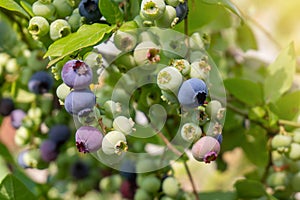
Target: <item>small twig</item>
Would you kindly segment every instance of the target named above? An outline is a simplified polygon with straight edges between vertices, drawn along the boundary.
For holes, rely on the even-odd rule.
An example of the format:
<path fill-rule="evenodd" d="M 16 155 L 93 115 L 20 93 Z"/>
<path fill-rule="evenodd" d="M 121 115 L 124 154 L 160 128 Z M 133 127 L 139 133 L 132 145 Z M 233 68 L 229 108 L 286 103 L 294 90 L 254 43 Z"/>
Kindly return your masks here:
<path fill-rule="evenodd" d="M 278 119 L 278 124 L 281 125 L 282 125 L 285 126 L 283 125 L 291 126 L 295 127 L 300 128 L 300 123 L 292 121 L 280 119 L 279 121 Z"/>
<path fill-rule="evenodd" d="M 196 187 L 194 182 L 189 168 L 186 161 L 183 162 L 186 172 L 187 172 L 187 173 L 192 186 L 194 197 L 195 195 L 196 200 L 200 200 L 199 196 L 197 192 Z"/>
<path fill-rule="evenodd" d="M 168 139 L 164 136 L 162 132 L 158 131 L 157 134 L 163 141 L 167 146 L 170 150 L 178 156 L 180 156 L 184 153 L 182 153 L 173 146 Z"/>

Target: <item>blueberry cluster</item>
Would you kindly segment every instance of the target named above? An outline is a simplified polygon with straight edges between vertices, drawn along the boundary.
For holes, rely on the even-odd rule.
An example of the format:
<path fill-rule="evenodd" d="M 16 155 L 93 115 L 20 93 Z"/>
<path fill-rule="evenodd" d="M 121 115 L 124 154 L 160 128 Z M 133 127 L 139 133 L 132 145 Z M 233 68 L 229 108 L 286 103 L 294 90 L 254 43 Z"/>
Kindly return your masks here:
<path fill-rule="evenodd" d="M 28 30 L 34 39 L 39 40 L 46 44 L 48 44 L 54 41 L 66 36 L 73 32 L 76 32 L 81 25 L 86 24 L 100 22 L 102 15 L 100 12 L 98 5 L 98 0 L 83 0 L 79 1 L 61 0 L 37 0 L 31 5 L 32 13 L 35 15 L 29 20 Z"/>
<path fill-rule="evenodd" d="M 284 189 L 288 188 L 295 192 L 300 192 L 299 181 L 300 181 L 299 176 L 300 173 L 298 165 L 300 158 L 300 130 L 295 128 L 292 132 L 288 132 L 283 129 L 271 139 L 271 144 L 272 151 L 271 155 L 272 161 L 272 168 L 269 169 L 266 183 L 267 182 L 268 186 L 272 188 L 275 192 L 279 192 Z"/>
<path fill-rule="evenodd" d="M 188 11 L 188 6 L 187 1 L 183 0 L 142 0 L 141 5 L 140 14 L 135 19 L 140 25 L 145 26 L 155 26 L 163 28 L 171 28 L 173 27 L 187 17 Z"/>

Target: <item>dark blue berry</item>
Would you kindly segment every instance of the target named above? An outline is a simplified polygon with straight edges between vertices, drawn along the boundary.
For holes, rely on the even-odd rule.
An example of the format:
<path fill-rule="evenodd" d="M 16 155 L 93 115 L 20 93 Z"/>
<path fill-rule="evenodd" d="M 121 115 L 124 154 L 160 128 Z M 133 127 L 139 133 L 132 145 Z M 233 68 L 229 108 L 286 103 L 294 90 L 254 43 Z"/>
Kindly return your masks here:
<path fill-rule="evenodd" d="M 59 145 L 63 144 L 69 139 L 71 134 L 69 129 L 68 126 L 64 125 L 56 125 L 52 127 L 51 128 L 49 132 L 49 139 L 55 142 Z"/>
<path fill-rule="evenodd" d="M 71 169 L 71 175 L 76 179 L 83 179 L 87 177 L 88 177 L 89 173 L 89 166 L 84 162 L 79 160 L 75 162 L 72 165 L 70 171 Z"/>
<path fill-rule="evenodd" d="M 47 139 L 48 140 L 44 140 L 40 147 L 41 156 L 43 160 L 47 162 L 54 161 L 57 157 L 59 152 L 58 151 L 57 145 L 54 141 Z"/>
<path fill-rule="evenodd" d="M 14 103 L 12 99 L 8 98 L 2 98 L 0 102 L 0 114 L 3 116 L 8 116 L 14 109 Z"/>
<path fill-rule="evenodd" d="M 31 77 L 28 83 L 28 87 L 30 91 L 36 94 L 43 94 L 49 92 L 53 84 L 53 80 L 51 75 L 45 71 L 40 71 L 35 73 L 31 76 Z"/>
<path fill-rule="evenodd" d="M 22 124 L 22 122 L 23 118 L 27 115 L 26 114 L 23 110 L 19 109 L 16 109 L 12 111 L 10 116 L 11 118 L 11 124 L 14 128 L 18 129 Z"/>
<path fill-rule="evenodd" d="M 178 99 L 181 105 L 186 106 L 184 107 L 189 107 L 193 108 L 198 106 L 203 105 L 206 98 L 208 92 L 207 87 L 204 81 L 200 79 L 196 78 L 192 78 L 183 82 L 183 83 L 179 89 L 178 95 Z"/>
<path fill-rule="evenodd" d="M 176 11 L 176 15 L 179 19 L 177 23 L 179 23 L 187 17 L 188 13 L 188 6 L 187 1 L 184 1 L 184 3 L 181 3 L 175 7 Z"/>
<path fill-rule="evenodd" d="M 87 22 L 90 23 L 92 23 L 99 22 L 102 15 L 99 9 L 98 4 L 99 1 L 97 0 L 82 0 L 79 5 L 79 12 L 81 16 L 85 17 Z"/>

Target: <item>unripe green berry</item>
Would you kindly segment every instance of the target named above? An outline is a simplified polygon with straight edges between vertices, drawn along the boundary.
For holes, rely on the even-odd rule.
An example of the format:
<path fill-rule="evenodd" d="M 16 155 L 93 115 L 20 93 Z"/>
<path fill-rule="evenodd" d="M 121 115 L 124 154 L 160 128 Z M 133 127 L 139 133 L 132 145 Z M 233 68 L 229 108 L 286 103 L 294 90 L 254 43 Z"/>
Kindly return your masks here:
<path fill-rule="evenodd" d="M 67 96 L 71 91 L 71 88 L 69 87 L 64 83 L 63 83 L 59 85 L 56 90 L 56 94 L 58 98 L 62 101 L 64 101 Z"/>
<path fill-rule="evenodd" d="M 7 62 L 5 66 L 6 73 L 7 72 L 13 74 L 18 72 L 19 68 L 19 66 L 17 62 L 17 59 L 15 58 L 10 58 Z"/>
<path fill-rule="evenodd" d="M 290 151 L 288 153 L 288 157 L 293 160 L 299 160 L 300 158 L 300 144 L 296 143 L 291 143 L 290 147 Z"/>
<path fill-rule="evenodd" d="M 190 75 L 193 78 L 198 78 L 204 80 L 208 77 L 209 71 L 210 73 L 211 68 L 207 63 L 206 61 L 200 60 L 202 61 L 198 61 L 192 62 L 191 66 Z"/>
<path fill-rule="evenodd" d="M 32 119 L 40 118 L 42 115 L 42 110 L 38 107 L 31 107 L 27 112 L 27 116 Z"/>
<path fill-rule="evenodd" d="M 122 179 L 120 175 L 116 174 L 113 175 L 109 176 L 107 176 L 105 177 L 100 180 L 99 186 L 102 191 L 109 192 L 115 192 L 120 188 L 122 181 Z"/>
<path fill-rule="evenodd" d="M 44 17 L 38 16 L 34 16 L 36 17 L 31 18 L 29 22 L 28 30 L 31 35 L 32 35 L 34 39 L 36 39 L 45 35 L 48 34 L 50 27 L 48 22 Z"/>
<path fill-rule="evenodd" d="M 53 4 L 49 2 L 46 2 L 44 3 L 40 1 L 37 1 L 33 3 L 32 8 L 32 12 L 37 16 L 41 16 L 49 20 L 54 20 L 55 18 L 55 8 Z"/>
<path fill-rule="evenodd" d="M 56 13 L 59 18 L 64 18 L 72 14 L 73 8 L 71 4 L 71 1 L 69 0 L 53 0 L 53 1 L 52 5 L 53 4 L 56 10 Z"/>
<path fill-rule="evenodd" d="M 158 85 L 162 90 L 171 91 L 174 93 L 177 93 L 180 86 L 182 84 L 183 78 L 181 74 L 176 68 L 170 66 L 164 68 L 158 73 L 157 78 L 157 83 Z"/>
<path fill-rule="evenodd" d="M 137 190 L 134 196 L 134 200 L 152 200 L 152 196 L 145 191 L 146 190 L 141 189 L 137 189 Z"/>
<path fill-rule="evenodd" d="M 28 140 L 30 136 L 30 133 L 28 129 L 23 126 L 19 127 L 16 131 L 14 138 L 15 143 L 19 146 L 23 146 Z"/>
<path fill-rule="evenodd" d="M 176 7 L 178 5 L 180 5 L 178 4 L 182 2 L 182 0 L 165 0 L 166 4 L 167 4 L 171 6 Z"/>
<path fill-rule="evenodd" d="M 300 144 L 300 129 L 297 129 L 293 131 L 294 135 L 293 136 L 293 141 Z"/>
<path fill-rule="evenodd" d="M 287 173 L 283 171 L 279 172 L 275 172 L 269 175 L 267 179 L 267 184 L 272 187 L 286 186 L 287 185 L 289 180 L 288 179 Z"/>
<path fill-rule="evenodd" d="M 189 62 L 187 60 L 183 59 L 177 59 L 172 62 L 172 66 L 176 68 L 178 70 L 184 75 L 188 75 L 190 71 L 190 67 L 191 69 Z"/>
<path fill-rule="evenodd" d="M 189 142 L 193 142 L 197 140 L 201 137 L 202 133 L 202 131 L 200 127 L 193 123 L 186 123 L 182 126 L 181 131 L 181 136 L 185 141 Z"/>
<path fill-rule="evenodd" d="M 133 128 L 135 124 L 135 122 L 131 119 L 133 118 L 128 118 L 124 116 L 119 116 L 115 118 L 113 122 L 113 128 L 118 131 L 122 132 L 123 134 L 128 135 L 132 133 L 132 132 L 136 130 Z"/>
<path fill-rule="evenodd" d="M 140 186 L 143 189 L 147 192 L 150 193 L 154 193 L 158 192 L 159 188 L 160 190 L 161 183 L 160 178 L 159 180 L 156 176 L 150 175 L 148 176 L 143 178 L 142 182 Z"/>
<path fill-rule="evenodd" d="M 137 43 L 137 37 L 135 33 L 133 32 L 125 32 L 118 30 L 114 35 L 114 43 L 115 45 L 119 50 L 127 52 L 133 50 L 135 47 Z"/>
<path fill-rule="evenodd" d="M 122 112 L 122 108 L 120 103 L 119 102 L 115 102 L 111 100 L 109 100 L 105 102 L 103 106 L 105 111 L 105 115 L 110 118 L 113 118 L 113 116 L 117 116 L 118 115 Z"/>
<path fill-rule="evenodd" d="M 109 131 L 104 137 L 102 143 L 102 149 L 105 154 L 110 155 L 115 154 L 120 155 L 123 153 L 121 152 L 127 151 L 128 148 L 125 135 L 122 133 L 118 131 Z"/>
<path fill-rule="evenodd" d="M 178 18 L 176 16 L 176 11 L 174 7 L 167 5 L 165 10 L 163 14 L 159 19 L 155 20 L 156 27 L 157 26 L 163 28 L 171 28 L 175 26 L 178 20 Z"/>
<path fill-rule="evenodd" d="M 223 118 L 224 116 L 224 111 L 225 111 L 222 107 L 221 103 L 220 102 L 216 100 L 211 100 L 213 101 L 210 101 L 207 105 L 205 109 L 205 111 L 211 120 L 219 120 Z"/>
<path fill-rule="evenodd" d="M 272 140 L 271 145 L 273 149 L 277 149 L 280 152 L 287 152 L 292 142 L 292 137 L 288 135 L 275 135 Z"/>
<path fill-rule="evenodd" d="M 58 19 L 54 21 L 50 24 L 50 38 L 55 41 L 56 40 L 60 38 L 64 37 L 71 33 L 71 28 L 67 21 L 62 19 Z"/>
<path fill-rule="evenodd" d="M 141 5 L 141 9 L 140 14 L 144 17 L 149 20 L 155 20 L 160 18 L 163 14 L 165 10 L 166 6 L 164 0 L 142 0 Z"/>
<path fill-rule="evenodd" d="M 178 193 L 180 189 L 179 186 L 179 184 L 176 178 L 172 177 L 168 177 L 163 181 L 162 185 L 162 189 L 164 193 L 168 196 L 172 197 L 176 197 L 176 196 Z"/>
<path fill-rule="evenodd" d="M 68 22 L 71 27 L 72 32 L 73 32 L 77 31 L 79 27 L 84 23 L 82 22 L 83 20 L 82 16 L 79 13 L 78 8 L 74 9 L 74 10 L 71 16 L 68 18 Z"/>

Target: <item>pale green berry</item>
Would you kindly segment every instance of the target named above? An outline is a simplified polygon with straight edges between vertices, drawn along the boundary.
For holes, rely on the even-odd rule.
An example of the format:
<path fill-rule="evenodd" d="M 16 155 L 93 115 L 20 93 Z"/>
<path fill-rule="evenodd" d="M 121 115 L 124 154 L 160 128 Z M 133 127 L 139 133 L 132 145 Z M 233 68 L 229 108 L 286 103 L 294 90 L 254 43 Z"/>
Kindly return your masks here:
<path fill-rule="evenodd" d="M 197 50 L 204 49 L 204 44 L 202 40 L 202 38 L 199 32 L 195 32 L 190 36 L 189 41 L 190 41 L 189 44 L 190 46 L 189 47 L 193 50 Z"/>
<path fill-rule="evenodd" d="M 149 193 L 154 193 L 158 192 L 158 191 L 160 188 L 161 184 L 161 180 L 155 176 L 154 175 L 150 175 L 145 177 L 144 177 L 141 183 L 140 187 Z"/>
<path fill-rule="evenodd" d="M 126 138 L 124 134 L 118 131 L 109 131 L 104 137 L 102 143 L 102 149 L 105 154 L 110 155 L 114 154 L 121 155 L 123 151 L 124 152 L 127 151 L 128 148 Z"/>
<path fill-rule="evenodd" d="M 64 83 L 63 83 L 59 85 L 56 90 L 56 94 L 59 99 L 63 101 L 65 100 L 65 99 L 71 91 L 71 88 Z"/>
<path fill-rule="evenodd" d="M 115 33 L 113 39 L 114 37 L 114 43 L 116 47 L 120 50 L 125 52 L 132 51 L 135 47 L 137 44 L 137 37 L 135 33 L 136 32 L 130 31 L 132 32 L 128 32 L 120 31 L 120 30 Z"/>
<path fill-rule="evenodd" d="M 102 55 L 100 53 L 92 51 L 92 52 L 87 53 L 86 58 L 85 56 L 84 61 L 89 67 L 93 68 L 97 68 L 101 67 L 102 63 Z"/>
<path fill-rule="evenodd" d="M 26 128 L 24 126 L 20 126 L 22 127 L 19 127 L 16 131 L 14 138 L 15 143 L 19 146 L 23 146 L 28 140 L 30 136 L 30 131 Z"/>
<path fill-rule="evenodd" d="M 70 0 L 53 0 L 53 1 L 52 5 L 53 4 L 56 10 L 56 13 L 59 18 L 64 18 L 72 14 L 73 10 L 72 4 Z"/>
<path fill-rule="evenodd" d="M 34 16 L 36 17 L 31 18 L 29 22 L 28 30 L 31 35 L 32 35 L 34 39 L 38 39 L 40 37 L 44 36 L 49 33 L 50 26 L 47 20 L 43 17 L 39 16 Z"/>
<path fill-rule="evenodd" d="M 275 149 L 280 152 L 287 152 L 292 142 L 292 137 L 288 135 L 276 135 L 272 138 L 271 145 L 273 149 Z"/>
<path fill-rule="evenodd" d="M 205 111 L 211 120 L 219 120 L 223 118 L 224 116 L 225 109 L 221 107 L 223 106 L 221 104 L 220 102 L 216 100 L 211 100 L 213 101 L 210 101 L 207 105 L 205 109 Z"/>
<path fill-rule="evenodd" d="M 138 66 L 139 65 L 143 65 L 147 64 L 156 63 L 160 61 L 160 54 L 159 56 L 160 48 L 156 44 L 150 41 L 144 41 L 146 42 L 142 42 L 137 45 L 133 53 L 134 58 Z"/>
<path fill-rule="evenodd" d="M 191 67 L 189 62 L 187 60 L 183 59 L 177 59 L 172 62 L 172 66 L 176 68 L 178 70 L 184 75 L 188 75 L 190 71 Z"/>
<path fill-rule="evenodd" d="M 174 7 L 167 5 L 165 10 L 163 14 L 159 19 L 155 20 L 156 27 L 157 26 L 163 28 L 173 28 L 176 24 L 178 21 L 178 17 L 176 15 L 176 11 Z"/>
<path fill-rule="evenodd" d="M 4 53 L 0 53 L 0 66 L 4 66 L 10 58 L 10 55 L 9 54 L 2 52 Z"/>
<path fill-rule="evenodd" d="M 165 0 L 166 4 L 167 4 L 171 6 L 176 7 L 178 5 L 180 5 L 178 4 L 182 2 L 182 0 Z"/>
<path fill-rule="evenodd" d="M 267 184 L 272 187 L 286 186 L 288 184 L 289 180 L 286 172 L 282 171 L 278 172 L 275 172 L 270 174 L 267 178 Z"/>
<path fill-rule="evenodd" d="M 296 129 L 292 132 L 294 133 L 293 137 L 293 141 L 297 143 L 300 143 L 300 129 Z"/>
<path fill-rule="evenodd" d="M 182 84 L 183 78 L 181 74 L 176 68 L 169 66 L 170 67 L 166 67 L 159 71 L 158 75 L 157 76 L 157 83 L 160 89 L 168 91 L 172 91 L 173 93 L 177 93 L 180 86 Z"/>
<path fill-rule="evenodd" d="M 134 198 L 134 200 L 151 200 L 153 199 L 151 195 L 144 190 L 139 188 L 135 193 Z"/>
<path fill-rule="evenodd" d="M 100 180 L 99 187 L 102 190 L 100 191 L 110 192 L 114 192 L 118 191 L 119 187 L 120 188 L 122 181 L 122 179 L 120 175 L 118 174 L 113 174 L 115 175 L 107 176 L 105 177 Z"/>
<path fill-rule="evenodd" d="M 288 153 L 288 157 L 293 160 L 299 160 L 300 158 L 300 144 L 296 143 L 291 143 L 290 147 L 290 151 Z"/>
<path fill-rule="evenodd" d="M 58 19 L 54 21 L 50 24 L 50 38 L 55 41 L 56 40 L 60 38 L 64 37 L 70 34 L 71 32 L 71 28 L 67 21 L 63 19 Z"/>
<path fill-rule="evenodd" d="M 179 184 L 176 178 L 172 177 L 168 177 L 163 181 L 162 185 L 162 189 L 164 193 L 168 196 L 172 197 L 176 197 L 176 196 L 178 193 L 180 189 L 179 186 Z"/>
<path fill-rule="evenodd" d="M 190 76 L 193 78 L 196 78 L 204 80 L 208 77 L 209 73 L 211 70 L 210 64 L 209 66 L 206 61 L 202 60 L 200 61 L 196 61 L 191 64 Z"/>
<path fill-rule="evenodd" d="M 32 119 L 40 118 L 42 116 L 42 112 L 41 108 L 37 107 L 31 107 L 27 112 L 27 116 Z"/>
<path fill-rule="evenodd" d="M 113 117 L 118 115 L 122 112 L 122 108 L 120 103 L 119 102 L 115 102 L 111 100 L 109 100 L 105 102 L 103 106 L 105 111 L 105 115 L 110 118 L 114 118 Z"/>
<path fill-rule="evenodd" d="M 147 19 L 151 20 L 155 20 L 160 18 L 163 14 L 165 10 L 166 6 L 164 0 L 142 0 L 141 5 L 141 12 L 140 10 L 141 15 Z"/>
<path fill-rule="evenodd" d="M 133 118 L 128 118 L 124 116 L 119 116 L 115 118 L 113 122 L 113 128 L 118 131 L 122 132 L 123 134 L 128 135 L 132 133 L 132 132 L 135 131 L 135 127 L 134 129 L 135 122 L 131 119 Z"/>
<path fill-rule="evenodd" d="M 69 24 L 71 27 L 72 32 L 73 32 L 77 31 L 79 27 L 83 24 L 83 17 L 79 14 L 79 10 L 77 7 L 75 10 L 74 8 L 72 15 L 67 19 Z"/>
<path fill-rule="evenodd" d="M 51 2 L 52 1 L 46 2 L 37 1 L 33 3 L 32 8 L 32 12 L 37 16 L 41 16 L 49 20 L 54 20 L 55 18 L 55 12 L 56 10 L 54 6 Z"/>
<path fill-rule="evenodd" d="M 10 73 L 14 74 L 12 73 L 17 73 L 19 69 L 19 64 L 18 66 L 17 59 L 15 58 L 10 58 L 7 62 L 5 66 L 5 68 L 6 72 Z"/>
<path fill-rule="evenodd" d="M 184 140 L 188 142 L 193 142 L 197 140 L 201 137 L 202 133 L 202 131 L 200 127 L 193 123 L 186 123 L 182 126 L 181 131 L 181 135 Z"/>

